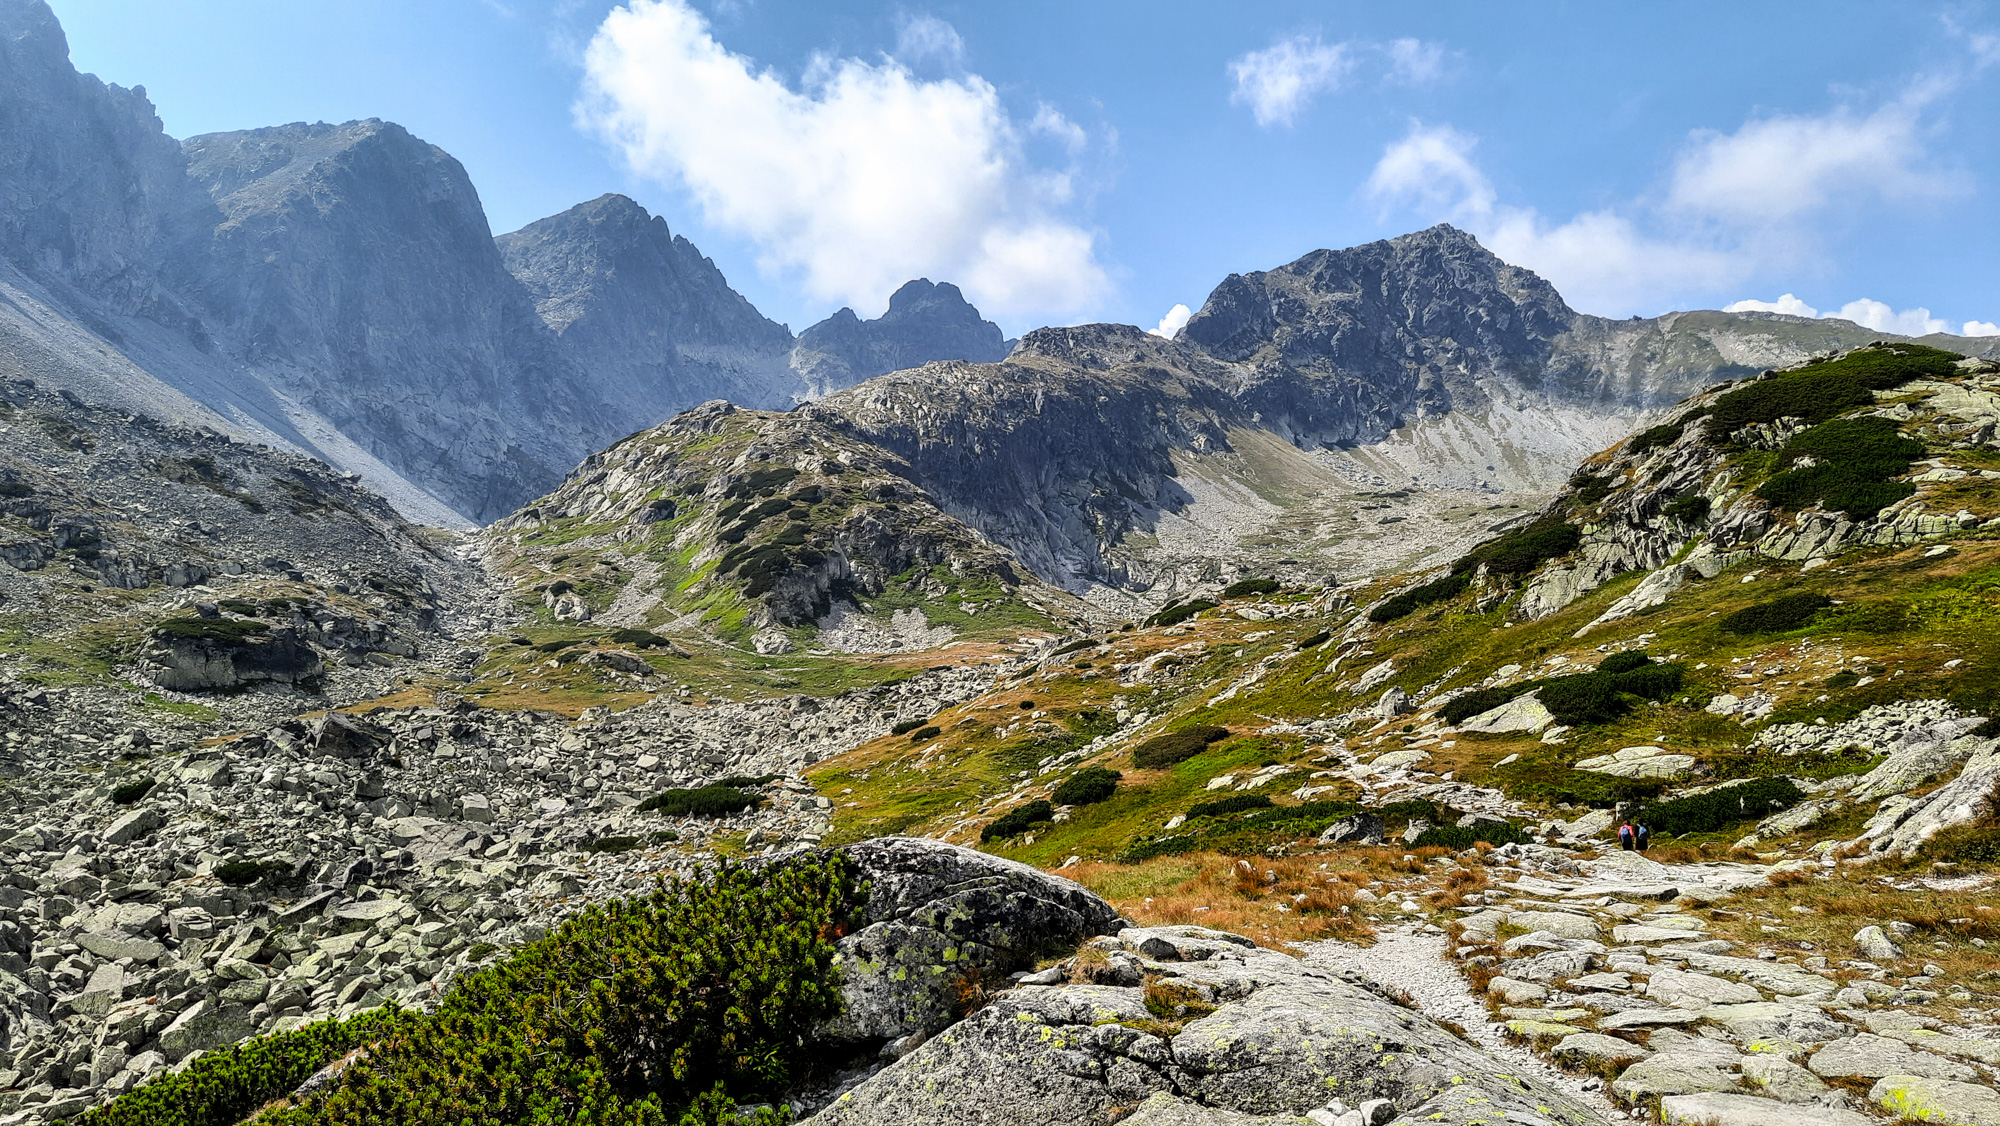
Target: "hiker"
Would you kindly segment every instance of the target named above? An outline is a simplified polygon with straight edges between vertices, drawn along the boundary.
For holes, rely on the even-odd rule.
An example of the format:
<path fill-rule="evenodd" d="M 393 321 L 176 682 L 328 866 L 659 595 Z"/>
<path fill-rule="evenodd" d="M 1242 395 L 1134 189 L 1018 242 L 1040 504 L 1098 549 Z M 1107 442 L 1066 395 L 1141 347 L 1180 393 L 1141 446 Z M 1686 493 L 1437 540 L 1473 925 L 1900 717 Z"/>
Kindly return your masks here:
<path fill-rule="evenodd" d="M 1635 831 L 1631 823 L 1628 821 L 1620 824 L 1618 831 L 1619 842 L 1622 850 L 1631 851 L 1635 848 Z"/>
<path fill-rule="evenodd" d="M 1643 852 L 1647 850 L 1650 837 L 1650 829 L 1643 821 L 1636 826 L 1635 838 L 1637 851 Z"/>

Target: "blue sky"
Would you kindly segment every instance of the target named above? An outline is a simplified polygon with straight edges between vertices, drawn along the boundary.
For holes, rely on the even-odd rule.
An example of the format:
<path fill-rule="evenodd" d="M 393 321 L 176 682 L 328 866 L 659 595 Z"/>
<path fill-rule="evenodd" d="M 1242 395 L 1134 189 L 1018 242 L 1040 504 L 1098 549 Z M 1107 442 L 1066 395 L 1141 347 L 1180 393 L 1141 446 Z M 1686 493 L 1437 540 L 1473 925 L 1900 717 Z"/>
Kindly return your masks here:
<path fill-rule="evenodd" d="M 631 194 L 702 248 L 762 311 L 799 329 L 846 303 L 875 316 L 899 281 L 918 274 L 956 282 L 1012 334 L 1042 323 L 1113 319 L 1153 327 L 1177 304 L 1197 307 L 1220 277 L 1449 220 L 1551 279 L 1581 311 L 1617 316 L 1754 301 L 1802 314 L 1843 313 L 1886 330 L 1999 332 L 2000 6 L 1992 4 L 1481 4 L 851 3 L 780 0 L 291 0 L 53 0 L 80 69 L 148 91 L 175 136 L 295 121 L 380 117 L 400 122 L 466 164 L 498 233 L 610 190 Z"/>

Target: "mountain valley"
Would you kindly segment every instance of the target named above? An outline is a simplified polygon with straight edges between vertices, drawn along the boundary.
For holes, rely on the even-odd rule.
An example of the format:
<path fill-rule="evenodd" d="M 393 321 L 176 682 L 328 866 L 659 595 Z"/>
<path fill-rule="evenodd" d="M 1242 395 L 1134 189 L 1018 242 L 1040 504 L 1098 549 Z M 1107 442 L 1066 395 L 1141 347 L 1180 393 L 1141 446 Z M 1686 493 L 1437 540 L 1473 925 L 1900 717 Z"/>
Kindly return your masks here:
<path fill-rule="evenodd" d="M 1113 323 L 1003 331 L 948 281 L 909 280 L 874 319 L 845 308 L 797 334 L 762 315 L 689 240 L 627 196 L 609 193 L 495 238 L 467 171 L 446 152 L 380 119 L 170 138 L 144 95 L 74 71 L 61 27 L 42 0 L 0 0 L 0 1126 L 492 1122 L 1331 1126 L 2000 1122 L 2000 919 L 2000 337 L 1894 337 L 1838 319 L 1700 310 L 1618 321 L 1575 312 L 1548 282 L 1445 224 L 1224 279 L 1173 337 Z"/>

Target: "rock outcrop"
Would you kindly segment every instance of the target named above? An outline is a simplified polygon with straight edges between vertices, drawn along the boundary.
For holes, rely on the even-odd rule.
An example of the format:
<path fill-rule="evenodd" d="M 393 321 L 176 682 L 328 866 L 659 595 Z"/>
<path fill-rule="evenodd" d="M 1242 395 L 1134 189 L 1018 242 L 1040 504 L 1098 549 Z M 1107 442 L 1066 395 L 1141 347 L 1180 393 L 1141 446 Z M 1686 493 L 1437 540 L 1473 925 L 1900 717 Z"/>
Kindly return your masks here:
<path fill-rule="evenodd" d="M 1021 1126 L 1102 1121 L 1142 1106 L 1140 1122 L 1202 1124 L 1329 1122 L 1363 1108 L 1370 1123 L 1554 1123 L 1583 1126 L 1600 1120 L 1568 1096 L 1511 1070 L 1416 1011 L 1399 1006 L 1363 979 L 1317 968 L 1234 935 L 1193 927 L 1130 928 L 1091 944 L 1119 984 L 1022 985 L 927 1041 L 805 1121 L 821 1126 L 917 1126 L 947 1120 L 972 1126 Z"/>
<path fill-rule="evenodd" d="M 917 278 L 895 291 L 882 317 L 864 321 L 847 307 L 801 332 L 791 355 L 791 365 L 803 382 L 805 396 L 817 398 L 876 376 L 943 360 L 994 362 L 1004 358 L 1010 347 L 997 325 L 983 319 L 956 286 Z"/>

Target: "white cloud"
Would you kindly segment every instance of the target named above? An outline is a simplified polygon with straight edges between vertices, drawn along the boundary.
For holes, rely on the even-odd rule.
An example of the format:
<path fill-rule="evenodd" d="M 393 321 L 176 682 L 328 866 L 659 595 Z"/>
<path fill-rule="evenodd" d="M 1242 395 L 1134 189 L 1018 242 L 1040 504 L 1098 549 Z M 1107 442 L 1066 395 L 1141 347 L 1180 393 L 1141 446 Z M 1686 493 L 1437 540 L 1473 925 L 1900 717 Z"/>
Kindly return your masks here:
<path fill-rule="evenodd" d="M 950 23 L 936 16 L 904 14 L 899 20 L 896 57 L 908 63 L 931 62 L 955 67 L 963 60 L 964 40 Z"/>
<path fill-rule="evenodd" d="M 1163 316 L 1155 329 L 1148 330 L 1151 334 L 1169 339 L 1173 339 L 1190 320 L 1192 312 L 1186 304 L 1177 303 Z"/>
<path fill-rule="evenodd" d="M 1963 190 L 1963 180 L 1923 166 L 1928 156 L 1917 112 L 1929 97 L 1923 90 L 1862 117 L 1842 108 L 1821 116 L 1775 116 L 1749 121 L 1732 134 L 1698 130 L 1677 161 L 1667 193 L 1666 209 L 1701 219 L 1718 220 L 1742 227 L 1769 227 L 1792 223 L 1836 205 L 1844 207 L 1872 199 L 1896 202 L 1950 196 Z"/>
<path fill-rule="evenodd" d="M 1318 38 L 1301 35 L 1279 40 L 1268 48 L 1248 53 L 1228 63 L 1228 71 L 1236 83 L 1230 101 L 1249 105 L 1259 126 L 1290 125 L 1315 95 L 1335 89 L 1354 65 L 1347 44 L 1325 44 Z"/>
<path fill-rule="evenodd" d="M 1812 318 L 1835 318 L 1847 320 L 1874 331 L 1910 336 L 1952 332 L 1948 321 L 1933 316 L 1928 308 L 1920 307 L 1898 311 L 1882 301 L 1864 298 L 1849 302 L 1836 310 L 1820 311 L 1791 293 L 1785 293 L 1774 302 L 1755 299 L 1740 300 L 1723 307 L 1726 312 L 1756 311 L 1777 312 Z M 1956 335 L 1971 336 L 2000 335 L 2000 325 L 1968 319 Z"/>
<path fill-rule="evenodd" d="M 1724 306 L 1723 311 L 1728 312 L 1762 311 L 1811 318 L 1821 317 L 1820 312 L 1790 292 L 1781 295 L 1777 300 L 1768 302 L 1756 299 L 1744 299 Z"/>
<path fill-rule="evenodd" d="M 1412 85 L 1425 85 L 1438 81 L 1445 73 L 1446 52 L 1442 45 L 1413 38 L 1400 38 L 1390 42 L 1384 49 L 1389 59 L 1391 78 Z"/>
<path fill-rule="evenodd" d="M 1899 311 L 1880 301 L 1863 298 L 1844 304 L 1839 310 L 1824 315 L 1851 321 L 1863 327 L 1876 331 L 1908 336 L 1919 336 L 1948 331 L 1947 321 L 1932 316 L 1928 308 L 1921 307 Z"/>
<path fill-rule="evenodd" d="M 580 124 L 613 143 L 636 173 L 685 186 L 709 224 L 752 240 L 767 272 L 796 272 L 812 297 L 878 310 L 895 287 L 916 275 L 956 281 L 988 315 L 1055 315 L 1084 309 L 1109 286 L 1091 232 L 1056 213 L 1071 193 L 1069 174 L 1034 168 L 1022 152 L 1022 137 L 991 84 L 976 75 L 921 81 L 899 60 L 817 59 L 799 90 L 716 41 L 706 21 L 683 0 L 635 0 L 607 15 L 585 52 L 585 89 L 576 110 Z M 925 49 L 943 42 L 932 28 Z"/>
<path fill-rule="evenodd" d="M 1505 261 L 1532 269 L 1551 281 L 1571 304 L 1582 309 L 1619 310 L 1636 307 L 1664 287 L 1686 290 L 1734 280 L 1741 268 L 1726 255 L 1697 246 L 1682 245 L 1646 236 L 1629 220 L 1611 211 L 1587 212 L 1562 223 L 1552 223 L 1533 209 L 1501 205 L 1491 182 L 1471 157 L 1477 140 L 1448 126 L 1428 127 L 1416 123 L 1404 139 L 1388 146 L 1363 189 L 1366 195 L 1385 208 L 1409 208 L 1459 224 L 1472 232 Z"/>

